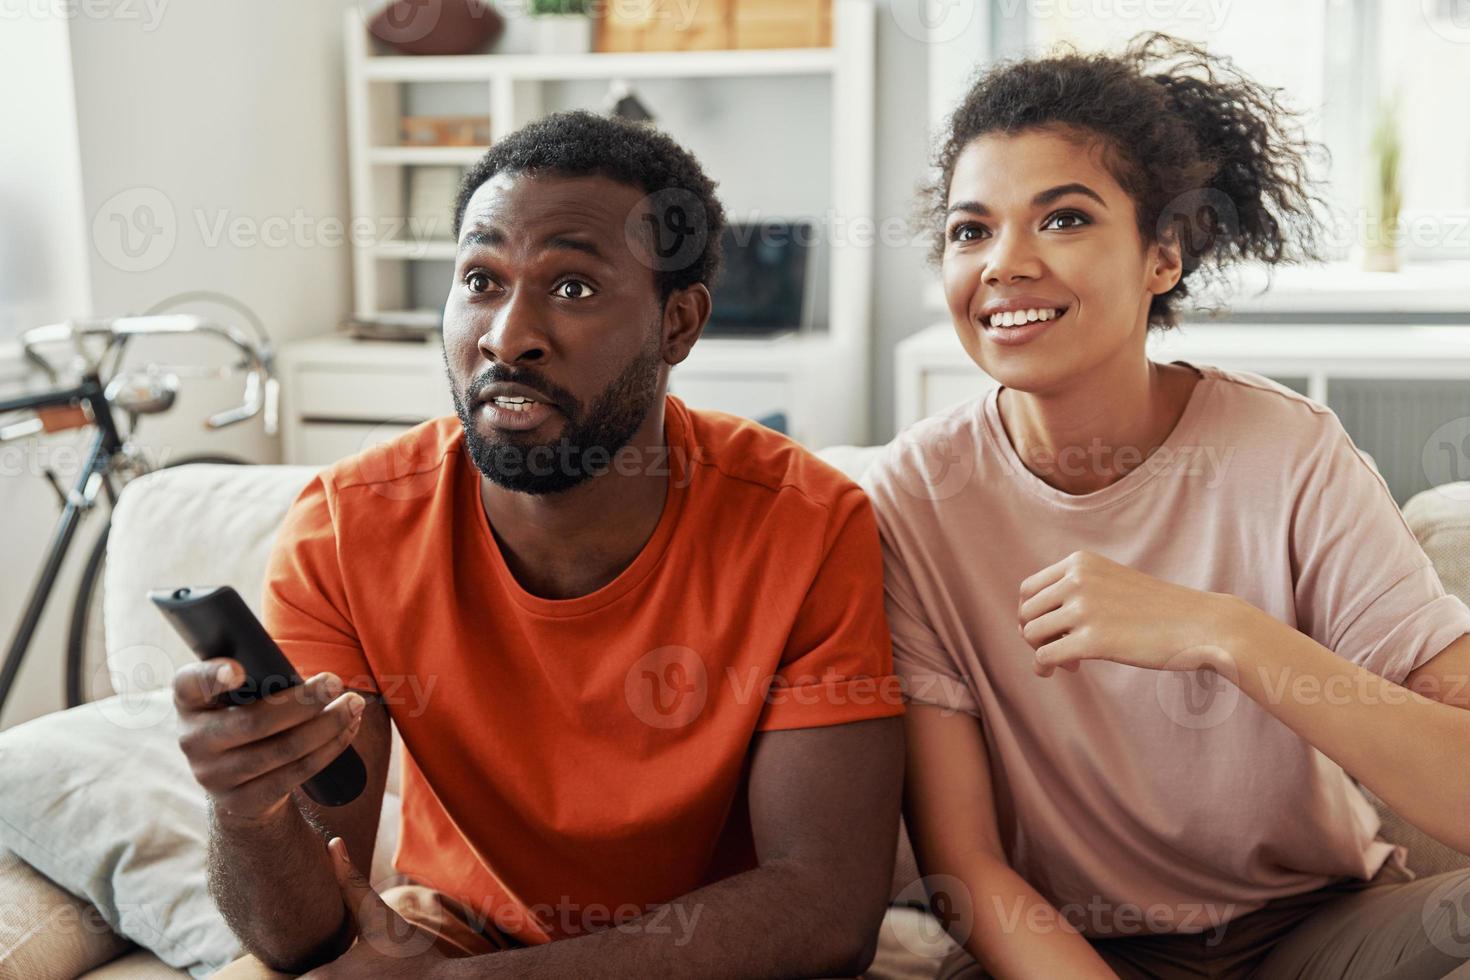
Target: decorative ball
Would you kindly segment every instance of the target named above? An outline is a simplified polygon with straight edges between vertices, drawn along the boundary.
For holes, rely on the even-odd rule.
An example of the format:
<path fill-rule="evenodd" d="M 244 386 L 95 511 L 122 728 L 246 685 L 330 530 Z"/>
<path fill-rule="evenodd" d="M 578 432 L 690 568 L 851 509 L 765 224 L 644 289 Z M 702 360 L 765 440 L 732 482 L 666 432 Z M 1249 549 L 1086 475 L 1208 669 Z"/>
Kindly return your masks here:
<path fill-rule="evenodd" d="M 478 52 L 496 42 L 504 30 L 504 19 L 493 7 L 478 0 L 392 0 L 369 20 L 368 29 L 372 35 L 402 53 L 416 55 L 460 55 Z"/>

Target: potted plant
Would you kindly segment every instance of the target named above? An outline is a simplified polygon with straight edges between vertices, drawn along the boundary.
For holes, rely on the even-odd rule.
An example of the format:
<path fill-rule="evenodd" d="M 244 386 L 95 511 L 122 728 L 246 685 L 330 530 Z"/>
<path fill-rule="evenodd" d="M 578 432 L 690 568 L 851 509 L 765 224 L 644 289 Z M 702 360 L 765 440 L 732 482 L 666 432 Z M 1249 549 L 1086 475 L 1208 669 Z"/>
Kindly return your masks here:
<path fill-rule="evenodd" d="M 530 13 L 535 21 L 537 50 L 542 53 L 555 54 L 577 54 L 586 53 L 591 49 L 592 21 L 588 14 L 588 0 L 531 0 Z"/>
<path fill-rule="evenodd" d="M 1371 144 L 1367 232 L 1363 260 L 1364 270 L 1394 272 L 1399 270 L 1398 229 L 1402 199 L 1400 184 L 1401 143 L 1396 118 L 1396 99 L 1380 104 Z"/>

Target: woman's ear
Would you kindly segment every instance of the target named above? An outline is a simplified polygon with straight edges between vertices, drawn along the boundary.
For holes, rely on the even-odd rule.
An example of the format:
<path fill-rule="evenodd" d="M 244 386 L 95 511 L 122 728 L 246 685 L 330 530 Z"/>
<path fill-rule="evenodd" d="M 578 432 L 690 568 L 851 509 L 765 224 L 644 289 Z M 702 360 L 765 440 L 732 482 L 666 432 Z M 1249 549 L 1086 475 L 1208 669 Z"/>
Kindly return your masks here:
<path fill-rule="evenodd" d="M 677 365 L 686 359 L 694 344 L 699 338 L 711 314 L 712 304 L 711 294 L 704 284 L 697 283 L 672 292 L 665 303 L 662 326 L 663 334 L 662 352 L 663 360 L 670 366 Z"/>
<path fill-rule="evenodd" d="M 1177 285 L 1182 277 L 1182 265 L 1180 245 L 1176 231 L 1172 228 L 1165 231 L 1160 237 L 1148 250 L 1146 258 L 1148 267 L 1145 285 L 1149 292 L 1159 296 L 1167 293 Z"/>

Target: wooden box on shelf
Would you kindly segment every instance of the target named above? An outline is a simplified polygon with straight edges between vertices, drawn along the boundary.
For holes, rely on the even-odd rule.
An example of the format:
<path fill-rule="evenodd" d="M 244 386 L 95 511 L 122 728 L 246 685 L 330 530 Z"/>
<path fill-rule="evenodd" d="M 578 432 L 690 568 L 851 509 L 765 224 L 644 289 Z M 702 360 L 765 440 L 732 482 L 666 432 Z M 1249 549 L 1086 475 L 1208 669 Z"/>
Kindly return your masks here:
<path fill-rule="evenodd" d="M 677 0 L 640 0 L 636 3 L 610 4 L 596 23 L 596 50 L 604 52 L 634 52 L 726 49 L 733 47 L 730 28 L 731 0 L 702 0 L 688 5 Z"/>
<path fill-rule="evenodd" d="M 731 47 L 739 49 L 765 49 L 807 47 L 826 47 L 832 44 L 831 0 L 732 0 L 731 23 Z"/>

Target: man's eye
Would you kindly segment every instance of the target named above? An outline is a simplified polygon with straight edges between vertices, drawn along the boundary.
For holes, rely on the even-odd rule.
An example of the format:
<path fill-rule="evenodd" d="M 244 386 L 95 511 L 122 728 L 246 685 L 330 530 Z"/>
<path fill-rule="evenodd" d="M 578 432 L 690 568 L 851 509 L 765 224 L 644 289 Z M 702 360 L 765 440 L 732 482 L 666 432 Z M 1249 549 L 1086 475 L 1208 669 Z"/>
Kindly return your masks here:
<path fill-rule="evenodd" d="M 594 292 L 589 285 L 579 280 L 567 280 L 556 287 L 555 294 L 563 298 L 574 299 L 581 299 L 590 297 Z"/>
<path fill-rule="evenodd" d="M 466 286 L 471 292 L 478 293 L 484 292 L 490 288 L 491 282 L 490 277 L 485 273 L 481 271 L 470 271 L 464 278 L 464 282 Z"/>
<path fill-rule="evenodd" d="M 1068 230 L 1080 227 L 1090 223 L 1086 215 L 1075 211 L 1062 211 L 1051 215 L 1044 224 L 1043 228 L 1054 228 L 1058 230 Z"/>

